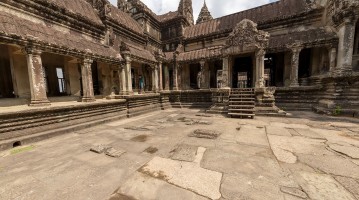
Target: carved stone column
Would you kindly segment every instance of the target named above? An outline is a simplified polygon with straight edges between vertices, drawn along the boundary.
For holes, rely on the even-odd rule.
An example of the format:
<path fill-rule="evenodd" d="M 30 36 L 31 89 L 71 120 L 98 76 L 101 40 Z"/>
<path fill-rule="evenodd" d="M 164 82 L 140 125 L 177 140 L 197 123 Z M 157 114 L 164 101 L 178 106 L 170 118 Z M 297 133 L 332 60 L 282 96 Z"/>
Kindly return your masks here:
<path fill-rule="evenodd" d="M 158 67 L 156 66 L 155 65 L 152 69 L 152 92 L 158 92 L 158 85 L 159 81 L 158 80 Z"/>
<path fill-rule="evenodd" d="M 302 47 L 298 46 L 291 48 L 291 65 L 290 82 L 290 87 L 295 87 L 299 86 L 298 78 L 299 64 L 299 59 L 300 53 L 302 49 Z"/>
<path fill-rule="evenodd" d="M 42 64 L 41 54 L 42 52 L 38 49 L 31 47 L 27 47 L 23 50 L 25 50 L 27 59 L 27 65 L 30 83 L 31 99 L 29 106 L 46 106 L 50 105 L 50 103 L 47 97 L 46 90 L 46 83 L 44 77 L 44 70 Z"/>
<path fill-rule="evenodd" d="M 93 62 L 93 60 L 89 58 L 84 58 L 81 62 L 81 71 L 82 81 L 83 91 L 82 102 L 91 102 L 95 101 L 93 85 L 92 74 L 91 66 Z"/>
<path fill-rule="evenodd" d="M 222 76 L 221 88 L 229 88 L 229 57 L 227 56 L 228 57 L 224 57 L 223 59 Z"/>
<path fill-rule="evenodd" d="M 169 74 L 168 64 L 167 64 L 165 65 L 164 66 L 164 75 L 165 79 L 164 86 L 164 90 L 168 91 L 170 89 L 170 85 Z"/>
<path fill-rule="evenodd" d="M 339 44 L 338 45 L 338 53 L 337 66 L 335 70 L 335 74 L 341 75 L 351 73 L 352 69 L 353 70 L 352 66 L 353 56 L 354 41 L 355 33 L 355 22 L 356 21 L 351 18 L 344 18 L 342 22 L 338 27 Z"/>
<path fill-rule="evenodd" d="M 129 55 L 125 55 L 126 66 L 125 66 L 126 82 L 126 90 L 127 94 L 131 94 L 133 93 L 132 82 L 131 64 L 132 61 Z"/>
<path fill-rule="evenodd" d="M 265 58 L 265 52 L 262 48 L 255 53 L 256 61 L 256 68 L 255 73 L 256 71 L 255 82 L 255 87 L 257 88 L 261 88 L 265 87 L 264 78 L 264 70 L 265 66 L 264 62 Z"/>
<path fill-rule="evenodd" d="M 125 95 L 127 94 L 126 76 L 126 72 L 125 67 L 126 69 L 126 64 L 121 64 L 119 68 L 119 71 L 121 83 L 121 90 L 120 94 Z"/>
<path fill-rule="evenodd" d="M 174 83 L 173 90 L 179 90 L 178 83 L 178 72 L 179 64 L 177 63 L 175 63 L 173 73 L 173 80 L 174 78 L 173 83 Z"/>
<path fill-rule="evenodd" d="M 161 60 L 158 64 L 159 78 L 158 76 L 159 82 L 159 91 L 162 91 L 163 89 L 163 76 L 162 67 L 162 63 Z"/>

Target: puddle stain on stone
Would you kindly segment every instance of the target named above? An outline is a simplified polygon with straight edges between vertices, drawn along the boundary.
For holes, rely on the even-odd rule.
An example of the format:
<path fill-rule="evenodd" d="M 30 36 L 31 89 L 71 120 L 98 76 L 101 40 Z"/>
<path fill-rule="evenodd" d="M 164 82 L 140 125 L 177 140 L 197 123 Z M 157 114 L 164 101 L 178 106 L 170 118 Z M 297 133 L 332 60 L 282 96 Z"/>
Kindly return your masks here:
<path fill-rule="evenodd" d="M 151 154 L 153 154 L 157 152 L 158 150 L 158 149 L 154 147 L 150 147 L 144 150 L 144 152 Z"/>
<path fill-rule="evenodd" d="M 131 141 L 138 142 L 146 142 L 148 140 L 148 136 L 146 135 L 138 135 L 140 136 L 133 137 L 131 140 Z"/>

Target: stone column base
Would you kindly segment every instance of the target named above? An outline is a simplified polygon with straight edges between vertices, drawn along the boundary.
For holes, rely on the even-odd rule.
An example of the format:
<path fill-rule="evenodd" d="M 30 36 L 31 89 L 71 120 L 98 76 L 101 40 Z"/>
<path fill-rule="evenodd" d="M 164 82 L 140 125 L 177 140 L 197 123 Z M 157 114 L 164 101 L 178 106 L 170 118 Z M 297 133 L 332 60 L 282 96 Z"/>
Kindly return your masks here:
<path fill-rule="evenodd" d="M 94 102 L 97 100 L 95 98 L 91 97 L 82 97 L 81 100 L 81 102 Z"/>
<path fill-rule="evenodd" d="M 49 100 L 31 100 L 30 104 L 29 105 L 29 106 L 36 107 L 41 107 L 50 106 L 51 104 Z"/>

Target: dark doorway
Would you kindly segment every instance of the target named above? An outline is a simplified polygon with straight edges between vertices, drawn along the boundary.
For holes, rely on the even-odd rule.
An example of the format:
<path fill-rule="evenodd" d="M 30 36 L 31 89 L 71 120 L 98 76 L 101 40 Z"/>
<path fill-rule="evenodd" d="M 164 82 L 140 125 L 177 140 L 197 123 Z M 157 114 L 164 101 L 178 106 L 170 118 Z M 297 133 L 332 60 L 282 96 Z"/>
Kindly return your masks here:
<path fill-rule="evenodd" d="M 15 97 L 14 94 L 14 90 L 13 86 L 11 70 L 9 57 L 7 52 L 7 48 L 2 46 L 0 47 L 1 51 L 5 53 L 1 53 L 0 58 L 0 98 L 11 98 Z M 4 48 L 4 51 L 2 51 L 3 50 Z"/>
<path fill-rule="evenodd" d="M 215 61 L 211 66 L 210 64 L 210 87 L 213 88 L 217 88 L 218 85 L 217 80 L 217 72 L 218 70 L 222 70 L 223 66 L 222 68 L 222 62 L 220 59 L 219 61 Z"/>
<path fill-rule="evenodd" d="M 169 86 L 170 90 L 173 90 L 174 84 L 174 77 L 173 72 L 174 72 L 171 68 L 169 71 Z"/>
<path fill-rule="evenodd" d="M 251 88 L 253 87 L 252 83 L 253 71 L 253 61 L 251 56 L 246 56 L 248 57 L 239 57 L 235 59 L 233 68 L 232 73 L 232 88 L 238 88 L 242 87 L 247 88 Z"/>
<path fill-rule="evenodd" d="M 200 71 L 200 64 L 191 64 L 189 65 L 190 71 L 190 88 L 195 89 L 199 89 L 198 87 L 197 78 L 198 74 Z"/>
<path fill-rule="evenodd" d="M 97 62 L 93 62 L 91 66 L 92 75 L 93 85 L 94 95 L 100 95 L 100 84 L 98 74 L 98 64 Z"/>
<path fill-rule="evenodd" d="M 310 49 L 305 49 L 301 51 L 299 61 L 299 68 L 298 77 L 301 78 L 306 78 L 311 76 L 310 69 L 311 69 L 310 64 L 311 66 L 311 60 L 312 50 Z"/>
<path fill-rule="evenodd" d="M 278 53 L 274 54 L 270 54 L 266 55 L 265 60 L 265 74 L 264 72 L 265 78 L 265 85 L 266 87 L 273 86 L 280 87 L 284 85 L 284 80 L 283 82 L 284 76 L 284 53 Z"/>

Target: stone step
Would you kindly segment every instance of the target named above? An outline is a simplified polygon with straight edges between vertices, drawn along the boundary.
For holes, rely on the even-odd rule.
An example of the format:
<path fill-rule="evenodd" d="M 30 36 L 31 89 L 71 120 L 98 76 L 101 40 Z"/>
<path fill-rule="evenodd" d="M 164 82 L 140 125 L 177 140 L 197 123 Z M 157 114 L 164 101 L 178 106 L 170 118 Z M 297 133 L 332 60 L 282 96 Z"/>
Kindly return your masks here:
<path fill-rule="evenodd" d="M 254 107 L 253 109 L 231 109 L 233 108 L 227 110 L 231 111 L 242 112 L 255 112 L 255 111 Z"/>

